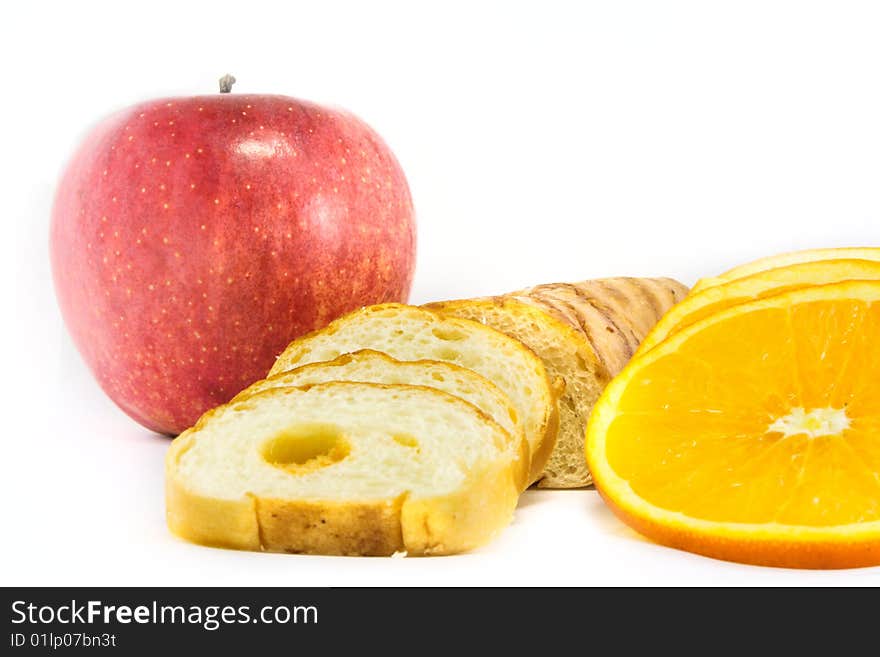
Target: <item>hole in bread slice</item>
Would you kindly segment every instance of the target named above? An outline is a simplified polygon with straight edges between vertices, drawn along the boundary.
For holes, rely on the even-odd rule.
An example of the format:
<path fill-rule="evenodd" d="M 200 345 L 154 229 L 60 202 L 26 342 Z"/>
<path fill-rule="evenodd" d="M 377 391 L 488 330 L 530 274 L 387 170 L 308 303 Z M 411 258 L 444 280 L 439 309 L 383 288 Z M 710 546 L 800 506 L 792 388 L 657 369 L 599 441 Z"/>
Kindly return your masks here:
<path fill-rule="evenodd" d="M 412 448 L 418 448 L 419 446 L 418 440 L 414 437 L 410 435 L 406 434 L 395 434 L 392 438 L 395 442 L 405 447 Z"/>
<path fill-rule="evenodd" d="M 441 359 L 445 361 L 449 361 L 454 362 L 462 360 L 462 356 L 460 352 L 454 349 L 447 347 L 440 347 L 437 351 L 437 356 Z"/>
<path fill-rule="evenodd" d="M 438 339 L 446 341 L 459 341 L 465 339 L 468 335 L 462 330 L 454 327 L 446 326 L 433 327 L 431 332 Z"/>
<path fill-rule="evenodd" d="M 261 449 L 262 458 L 272 465 L 294 475 L 306 474 L 341 461 L 350 454 L 350 447 L 339 428 L 331 424 L 310 423 L 287 427 L 265 442 Z"/>

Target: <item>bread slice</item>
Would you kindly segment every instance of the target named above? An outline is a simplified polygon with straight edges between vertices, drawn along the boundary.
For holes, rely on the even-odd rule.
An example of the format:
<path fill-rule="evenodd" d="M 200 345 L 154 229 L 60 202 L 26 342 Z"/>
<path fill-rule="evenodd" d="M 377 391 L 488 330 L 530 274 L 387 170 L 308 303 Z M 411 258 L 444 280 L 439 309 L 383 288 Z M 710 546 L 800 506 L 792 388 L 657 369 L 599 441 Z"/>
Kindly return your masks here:
<path fill-rule="evenodd" d="M 415 385 L 434 388 L 458 397 L 477 407 L 505 430 L 509 440 L 517 479 L 522 490 L 528 485 L 529 449 L 522 424 L 509 399 L 490 381 L 477 373 L 454 364 L 434 360 L 398 361 L 378 351 L 362 350 L 341 356 L 331 361 L 308 364 L 254 383 L 232 400 L 237 401 L 271 388 L 311 385 L 333 381 L 348 381 Z"/>
<path fill-rule="evenodd" d="M 523 426 L 530 450 L 529 482 L 539 478 L 556 441 L 558 422 L 558 398 L 562 383 L 557 387 L 549 379 L 543 362 L 520 342 L 500 332 L 473 321 L 450 317 L 425 309 L 399 304 L 381 304 L 361 309 L 336 320 L 325 328 L 292 342 L 277 360 L 270 372 L 270 376 L 313 362 L 333 360 L 342 354 L 368 349 L 380 351 L 398 360 L 419 360 L 428 359 L 450 362 L 474 371 L 493 382 L 510 400 Z"/>
<path fill-rule="evenodd" d="M 241 549 L 336 555 L 447 554 L 468 550 L 484 544 L 510 522 L 518 497 L 506 432 L 472 405 L 439 390 L 414 386 L 334 382 L 303 388 L 275 387 L 210 411 L 173 442 L 166 459 L 167 522 L 172 532 L 195 543 Z"/>
<path fill-rule="evenodd" d="M 451 315 L 479 321 L 523 342 L 542 359 L 550 377 L 562 377 L 566 383 L 559 405 L 560 421 L 556 446 L 537 485 L 547 488 L 571 488 L 589 485 L 591 479 L 584 455 L 584 434 L 592 407 L 606 385 L 626 364 L 641 340 L 665 311 L 686 294 L 686 287 L 670 279 L 640 279 L 619 278 L 543 285 L 502 296 L 429 303 L 429 308 Z"/>
<path fill-rule="evenodd" d="M 504 297 L 490 297 L 434 303 L 427 307 L 452 315 L 481 322 L 520 340 L 541 358 L 551 379 L 561 378 L 566 382 L 559 401 L 559 424 L 555 448 L 546 465 L 539 486 L 552 482 L 554 486 L 570 484 L 562 487 L 581 486 L 587 484 L 583 454 L 584 428 L 593 404 L 611 379 L 583 334 L 554 315 L 527 301 Z"/>

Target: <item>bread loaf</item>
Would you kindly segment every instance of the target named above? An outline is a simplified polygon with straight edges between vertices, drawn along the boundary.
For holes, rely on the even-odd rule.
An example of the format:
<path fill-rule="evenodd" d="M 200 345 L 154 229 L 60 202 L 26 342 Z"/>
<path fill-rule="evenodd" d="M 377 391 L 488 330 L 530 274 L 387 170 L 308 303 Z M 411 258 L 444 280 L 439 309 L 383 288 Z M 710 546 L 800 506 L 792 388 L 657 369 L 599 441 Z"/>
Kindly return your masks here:
<path fill-rule="evenodd" d="M 686 295 L 688 288 L 671 279 L 610 278 L 579 282 L 541 285 L 498 297 L 457 300 L 428 304 L 429 308 L 450 315 L 479 321 L 523 342 L 541 358 L 550 377 L 561 377 L 565 382 L 559 405 L 560 420 L 555 448 L 537 485 L 548 488 L 570 488 L 588 485 L 591 481 L 584 453 L 584 439 L 586 424 L 593 405 L 606 385 L 627 363 L 646 334 L 666 311 Z"/>

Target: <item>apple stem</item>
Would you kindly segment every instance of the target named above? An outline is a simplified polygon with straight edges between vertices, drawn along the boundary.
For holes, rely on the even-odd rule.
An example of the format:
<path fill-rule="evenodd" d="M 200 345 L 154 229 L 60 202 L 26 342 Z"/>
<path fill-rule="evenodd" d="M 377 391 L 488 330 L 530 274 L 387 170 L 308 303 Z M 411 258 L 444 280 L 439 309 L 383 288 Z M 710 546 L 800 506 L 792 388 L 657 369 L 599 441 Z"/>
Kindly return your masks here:
<path fill-rule="evenodd" d="M 220 78 L 219 83 L 220 89 L 220 93 L 230 93 L 233 85 L 236 81 L 236 78 L 230 74 L 225 74 Z"/>

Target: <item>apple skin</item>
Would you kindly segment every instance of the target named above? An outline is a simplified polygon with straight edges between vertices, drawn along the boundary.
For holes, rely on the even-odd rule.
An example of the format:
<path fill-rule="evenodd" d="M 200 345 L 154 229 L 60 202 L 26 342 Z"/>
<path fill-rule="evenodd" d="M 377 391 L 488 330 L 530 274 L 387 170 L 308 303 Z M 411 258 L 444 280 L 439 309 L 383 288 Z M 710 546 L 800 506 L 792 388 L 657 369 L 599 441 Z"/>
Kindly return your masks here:
<path fill-rule="evenodd" d="M 359 306 L 408 299 L 414 269 L 416 230 L 412 203 L 405 177 L 395 157 L 374 131 L 349 113 L 282 96 L 220 94 L 156 100 L 126 109 L 106 119 L 90 133 L 66 169 L 56 195 L 50 230 L 50 255 L 56 292 L 63 316 L 79 351 L 104 391 L 125 412 L 148 429 L 174 435 L 192 425 L 206 409 L 225 402 L 254 380 L 262 378 L 289 341 Z"/>

